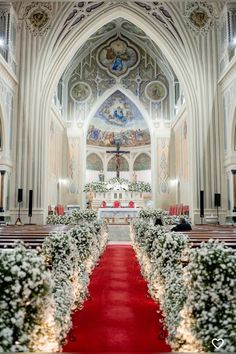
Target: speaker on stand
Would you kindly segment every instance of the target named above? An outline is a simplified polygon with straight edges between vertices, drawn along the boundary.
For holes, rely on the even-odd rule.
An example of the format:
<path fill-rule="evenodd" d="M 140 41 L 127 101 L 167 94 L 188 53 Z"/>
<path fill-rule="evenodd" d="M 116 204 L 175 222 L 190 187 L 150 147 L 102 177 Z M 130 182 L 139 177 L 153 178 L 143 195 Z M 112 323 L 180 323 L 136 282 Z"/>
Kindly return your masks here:
<path fill-rule="evenodd" d="M 201 224 L 203 224 L 204 214 L 204 192 L 202 189 L 200 192 L 200 212 Z"/>
<path fill-rule="evenodd" d="M 219 225 L 219 215 L 218 208 L 221 207 L 221 194 L 219 193 L 215 193 L 214 196 L 214 204 L 217 209 L 217 213 L 218 223 Z"/>
<path fill-rule="evenodd" d="M 32 212 L 33 202 L 33 190 L 29 190 L 29 204 L 28 208 L 29 224 L 31 225 Z"/>
<path fill-rule="evenodd" d="M 18 199 L 17 197 L 18 205 L 18 215 L 17 219 L 15 223 L 15 225 L 23 225 L 22 220 L 21 222 L 20 211 L 21 204 L 23 200 L 23 189 L 18 189 Z"/>

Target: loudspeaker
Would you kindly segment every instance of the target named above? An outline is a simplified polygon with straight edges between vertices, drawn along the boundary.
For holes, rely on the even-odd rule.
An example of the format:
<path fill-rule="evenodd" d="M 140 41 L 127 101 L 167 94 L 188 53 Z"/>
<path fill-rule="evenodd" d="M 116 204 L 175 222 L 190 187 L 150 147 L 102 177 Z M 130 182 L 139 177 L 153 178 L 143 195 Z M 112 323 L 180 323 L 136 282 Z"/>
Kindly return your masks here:
<path fill-rule="evenodd" d="M 214 203 L 215 207 L 220 207 L 221 205 L 221 194 L 219 193 L 215 193 L 214 196 Z"/>
<path fill-rule="evenodd" d="M 29 201 L 28 212 L 28 216 L 31 217 L 32 217 L 32 213 L 33 199 L 33 190 L 29 190 Z"/>
<path fill-rule="evenodd" d="M 18 203 L 21 203 L 23 200 L 23 189 L 18 189 Z"/>
<path fill-rule="evenodd" d="M 203 218 L 204 216 L 204 191 L 201 190 L 200 193 L 200 217 Z"/>

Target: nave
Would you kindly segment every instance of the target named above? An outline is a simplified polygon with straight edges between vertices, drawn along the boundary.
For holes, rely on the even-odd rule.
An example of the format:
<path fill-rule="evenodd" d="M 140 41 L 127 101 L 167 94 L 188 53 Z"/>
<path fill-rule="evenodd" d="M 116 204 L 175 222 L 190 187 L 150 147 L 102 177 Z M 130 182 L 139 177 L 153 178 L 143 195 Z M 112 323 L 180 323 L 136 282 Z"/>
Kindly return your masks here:
<path fill-rule="evenodd" d="M 98 267 L 94 270 L 89 288 L 90 296 L 84 305 L 83 309 L 75 312 L 73 316 L 73 326 L 68 336 L 68 343 L 62 350 L 66 352 L 141 352 L 145 353 L 150 352 L 169 352 L 170 348 L 165 342 L 166 333 L 162 330 L 161 318 L 160 314 L 157 314 L 158 307 L 148 295 L 147 289 L 147 285 L 140 272 L 140 267 L 131 246 L 122 244 L 124 245 L 108 245 Z"/>
<path fill-rule="evenodd" d="M 218 351 L 216 340 L 223 351 L 234 352 L 235 340 L 233 327 L 235 322 L 234 301 L 236 276 L 235 267 L 235 229 L 231 226 L 194 225 L 192 231 L 182 232 L 169 232 L 172 225 L 154 226 L 152 220 L 140 216 L 130 225 L 108 225 L 97 218 L 97 214 L 92 211 L 81 210 L 73 213 L 77 220 L 77 224 L 60 224 L 62 220 L 66 223 L 66 217 L 57 217 L 57 224 L 43 225 L 7 226 L 1 227 L 0 234 L 1 245 L 0 262 L 1 279 L 0 285 L 3 290 L 1 294 L 2 321 L 0 325 L 0 351 L 81 352 L 165 352 L 169 351 L 196 352 Z M 163 220 L 167 221 L 166 212 L 158 210 Z M 144 210 L 140 215 L 157 212 L 153 210 Z M 36 315 L 36 322 L 29 316 L 33 310 Z M 201 328 L 197 327 L 197 318 L 201 318 Z M 87 217 L 87 221 L 78 220 L 82 215 Z M 23 242 L 15 245 L 16 240 Z M 218 318 L 218 322 L 214 323 L 214 318 Z M 37 303 L 31 300 L 36 297 Z"/>

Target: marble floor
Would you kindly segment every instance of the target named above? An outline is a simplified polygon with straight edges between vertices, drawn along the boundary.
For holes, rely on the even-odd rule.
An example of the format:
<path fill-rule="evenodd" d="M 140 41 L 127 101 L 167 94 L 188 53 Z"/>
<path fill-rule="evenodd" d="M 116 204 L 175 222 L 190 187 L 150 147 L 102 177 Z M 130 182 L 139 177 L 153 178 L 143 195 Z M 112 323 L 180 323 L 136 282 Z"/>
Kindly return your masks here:
<path fill-rule="evenodd" d="M 111 244 L 131 244 L 130 235 L 130 226 L 128 225 L 110 225 L 108 226 L 109 234 L 109 238 L 108 243 Z"/>

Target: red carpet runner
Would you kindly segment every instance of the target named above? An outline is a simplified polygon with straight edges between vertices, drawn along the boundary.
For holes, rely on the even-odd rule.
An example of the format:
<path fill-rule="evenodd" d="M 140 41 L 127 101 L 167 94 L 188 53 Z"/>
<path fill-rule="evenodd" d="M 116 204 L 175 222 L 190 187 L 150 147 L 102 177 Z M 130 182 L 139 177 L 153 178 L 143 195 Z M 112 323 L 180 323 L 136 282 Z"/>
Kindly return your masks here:
<path fill-rule="evenodd" d="M 105 352 L 109 353 L 118 352 L 171 352 L 170 348 L 165 344 L 164 335 L 159 320 L 157 312 L 157 306 L 147 295 L 147 285 L 141 275 L 139 266 L 131 246 L 121 245 L 109 245 L 102 258 L 99 266 L 94 270 L 89 288 L 92 299 L 86 301 L 82 310 L 76 312 L 73 316 L 73 328 L 68 337 L 68 342 L 62 351 L 67 352 Z"/>

